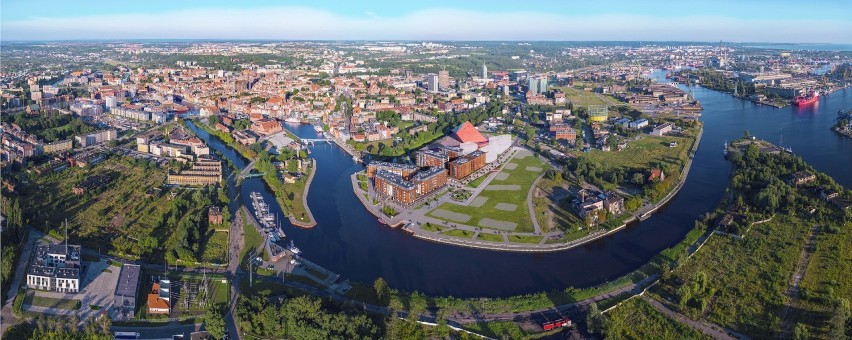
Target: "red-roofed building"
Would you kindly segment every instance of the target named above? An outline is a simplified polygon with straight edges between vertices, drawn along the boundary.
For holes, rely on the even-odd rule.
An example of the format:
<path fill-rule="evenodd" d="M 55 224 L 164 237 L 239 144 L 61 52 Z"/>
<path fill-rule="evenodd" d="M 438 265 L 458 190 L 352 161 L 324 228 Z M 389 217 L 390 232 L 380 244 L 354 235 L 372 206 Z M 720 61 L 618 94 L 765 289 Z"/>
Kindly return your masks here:
<path fill-rule="evenodd" d="M 660 169 L 656 168 L 651 170 L 651 173 L 648 179 L 649 182 L 658 181 L 664 181 L 665 179 L 665 175 L 663 171 Z"/>
<path fill-rule="evenodd" d="M 457 139 L 460 143 L 469 143 L 467 142 L 477 143 L 481 147 L 488 144 L 488 139 L 483 136 L 468 120 L 453 130 L 453 138 Z"/>
<path fill-rule="evenodd" d="M 278 121 L 274 119 L 265 118 L 256 121 L 251 125 L 251 130 L 259 134 L 264 135 L 272 134 L 283 130 L 282 126 Z"/>

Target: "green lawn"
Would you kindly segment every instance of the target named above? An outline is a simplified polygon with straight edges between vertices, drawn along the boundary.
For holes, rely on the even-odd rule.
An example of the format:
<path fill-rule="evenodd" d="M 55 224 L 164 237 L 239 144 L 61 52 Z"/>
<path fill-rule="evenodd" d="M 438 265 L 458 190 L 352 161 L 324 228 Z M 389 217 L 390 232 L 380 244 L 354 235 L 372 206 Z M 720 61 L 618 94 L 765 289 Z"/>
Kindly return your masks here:
<path fill-rule="evenodd" d="M 667 165 L 680 172 L 685 164 L 689 149 L 692 144 L 693 137 L 653 136 L 642 134 L 640 140 L 629 142 L 627 148 L 621 151 L 612 151 L 606 152 L 594 149 L 587 153 L 580 153 L 579 156 L 584 158 L 590 162 L 599 165 L 602 173 L 614 169 L 622 169 L 628 174 L 634 171 L 647 171 L 654 165 L 660 163 Z M 671 141 L 678 142 L 676 147 L 668 147 Z M 665 174 L 669 176 L 678 174 Z"/>
<path fill-rule="evenodd" d="M 803 298 L 799 300 L 800 306 L 805 312 L 797 315 L 801 321 L 808 324 L 810 334 L 822 337 L 829 337 L 829 326 L 833 310 L 829 302 L 839 298 L 851 299 L 852 293 L 852 254 L 850 247 L 852 243 L 852 225 L 847 225 L 840 228 L 838 232 L 821 231 L 816 240 L 816 250 L 812 255 L 804 277 L 800 285 Z"/>
<path fill-rule="evenodd" d="M 494 234 L 482 232 L 478 235 L 477 239 L 480 240 L 496 242 L 503 242 L 504 240 L 502 234 Z"/>
<path fill-rule="evenodd" d="M 203 247 L 201 261 L 209 263 L 217 263 L 221 264 L 227 262 L 227 258 L 229 238 L 229 232 L 209 230 L 206 239 L 207 240 Z"/>
<path fill-rule="evenodd" d="M 250 224 L 246 223 L 248 217 L 242 209 L 240 213 L 244 222 L 243 228 L 244 236 L 244 246 L 241 250 L 240 255 L 240 263 L 247 263 L 246 256 L 252 251 L 259 248 L 263 243 L 263 238 L 254 226 Z"/>
<path fill-rule="evenodd" d="M 441 234 L 444 235 L 457 237 L 468 238 L 472 237 L 474 233 L 470 231 L 457 229 L 451 229 Z"/>
<path fill-rule="evenodd" d="M 525 339 L 530 333 L 519 326 L 515 323 L 510 321 L 505 321 L 503 322 L 483 322 L 464 325 L 463 328 L 470 331 L 487 336 L 488 337 L 498 339 Z"/>
<path fill-rule="evenodd" d="M 464 224 L 488 229 L 488 227 L 478 223 L 483 219 L 488 218 L 494 220 L 512 222 L 517 224 L 514 231 L 523 232 L 530 232 L 534 230 L 526 202 L 529 189 L 537 177 L 543 173 L 547 166 L 532 154 L 522 159 L 515 157 L 508 163 L 518 164 L 516 168 L 512 170 L 504 167 L 501 173 L 510 174 L 506 180 L 490 182 L 489 187 L 496 185 L 518 185 L 520 190 L 487 190 L 488 187 L 480 193 L 478 197 L 486 197 L 487 201 L 480 207 L 464 206 L 448 203 L 443 204 L 437 208 L 468 215 L 472 218 Z M 497 203 L 516 204 L 516 211 L 509 211 L 496 209 Z M 526 167 L 540 168 L 542 171 L 527 171 Z M 430 211 L 430 217 L 441 218 L 433 215 Z"/>
<path fill-rule="evenodd" d="M 607 105 L 607 102 L 600 98 L 594 93 L 568 87 L 557 87 L 565 93 L 567 99 L 572 102 L 576 106 L 605 105 Z"/>
<path fill-rule="evenodd" d="M 80 309 L 80 300 L 51 298 L 49 297 L 36 296 L 34 292 L 28 292 L 25 298 L 23 303 L 34 306 L 70 310 L 76 310 Z"/>
<path fill-rule="evenodd" d="M 222 303 L 226 303 L 229 301 L 230 291 L 230 284 L 226 281 L 224 282 L 220 279 L 216 279 L 214 286 L 215 288 L 214 303 L 218 304 Z"/>
<path fill-rule="evenodd" d="M 429 223 L 427 223 L 423 225 L 422 224 L 421 229 L 428 231 L 435 232 L 440 232 L 444 229 L 443 228 L 435 224 Z"/>
<path fill-rule="evenodd" d="M 608 337 L 626 339 L 668 339 L 674 340 L 687 339 L 711 339 L 708 336 L 659 312 L 647 302 L 641 298 L 637 297 L 626 301 L 605 315 L 610 321 Z"/>
<path fill-rule="evenodd" d="M 510 242 L 522 243 L 526 243 L 537 244 L 541 242 L 542 236 L 526 236 L 514 235 L 510 235 L 508 238 Z"/>
<path fill-rule="evenodd" d="M 489 177 L 489 173 L 487 173 L 483 175 L 467 184 L 468 187 L 474 188 L 478 188 L 480 184 L 481 184 Z"/>

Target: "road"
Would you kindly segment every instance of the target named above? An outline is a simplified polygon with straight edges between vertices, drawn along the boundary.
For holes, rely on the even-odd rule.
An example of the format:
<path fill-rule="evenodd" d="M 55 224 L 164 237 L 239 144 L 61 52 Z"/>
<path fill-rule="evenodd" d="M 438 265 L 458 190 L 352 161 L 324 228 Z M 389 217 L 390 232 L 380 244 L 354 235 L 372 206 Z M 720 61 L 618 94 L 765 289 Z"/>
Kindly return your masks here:
<path fill-rule="evenodd" d="M 647 302 L 658 311 L 666 315 L 671 319 L 689 326 L 715 339 L 738 339 L 730 335 L 727 332 L 719 330 L 725 328 L 714 324 L 708 324 L 690 319 L 683 315 L 675 311 L 670 309 L 660 302 L 642 294 L 641 298 Z"/>
<path fill-rule="evenodd" d="M 10 283 L 6 301 L 4 301 L 0 315 L 0 323 L 2 334 L 11 326 L 23 320 L 16 317 L 12 311 L 12 305 L 23 281 L 27 265 L 31 256 L 31 250 L 36 241 L 40 238 L 39 234 L 31 230 L 27 229 L 27 240 L 22 246 L 21 256 L 18 261 L 13 278 Z"/>

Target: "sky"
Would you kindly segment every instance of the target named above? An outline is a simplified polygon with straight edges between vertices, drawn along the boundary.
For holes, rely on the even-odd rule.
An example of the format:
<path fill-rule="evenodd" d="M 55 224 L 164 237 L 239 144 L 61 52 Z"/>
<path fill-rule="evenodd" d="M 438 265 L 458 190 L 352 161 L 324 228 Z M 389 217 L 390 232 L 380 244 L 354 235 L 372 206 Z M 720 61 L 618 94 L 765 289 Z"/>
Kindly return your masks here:
<path fill-rule="evenodd" d="M 0 41 L 24 40 L 225 39 L 313 40 L 455 40 L 674 41 L 782 42 L 791 43 L 852 43 L 852 1 L 848 0 L 716 0 L 698 1 L 694 0 L 666 1 L 662 0 L 534 1 L 469 0 L 461 1 L 369 1 L 347 0 L 280 1 L 262 0 L 227 1 L 217 0 L 154 0 L 127 2 L 83 0 L 1 0 L 0 5 Z"/>

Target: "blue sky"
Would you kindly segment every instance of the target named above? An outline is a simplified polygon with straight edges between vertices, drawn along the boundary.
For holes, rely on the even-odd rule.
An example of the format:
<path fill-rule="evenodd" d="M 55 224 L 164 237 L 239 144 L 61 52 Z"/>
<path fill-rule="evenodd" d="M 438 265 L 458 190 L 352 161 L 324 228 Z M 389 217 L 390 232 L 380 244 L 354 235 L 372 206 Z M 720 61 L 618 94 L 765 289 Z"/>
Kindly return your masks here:
<path fill-rule="evenodd" d="M 438 40 L 666 40 L 852 43 L 852 0 L 773 1 L 758 0 L 668 1 L 657 0 L 629 1 L 404 1 L 286 1 L 156 0 L 135 2 L 3 0 L 0 7 L 0 40 L 121 39 L 217 39 L 393 39 Z"/>

